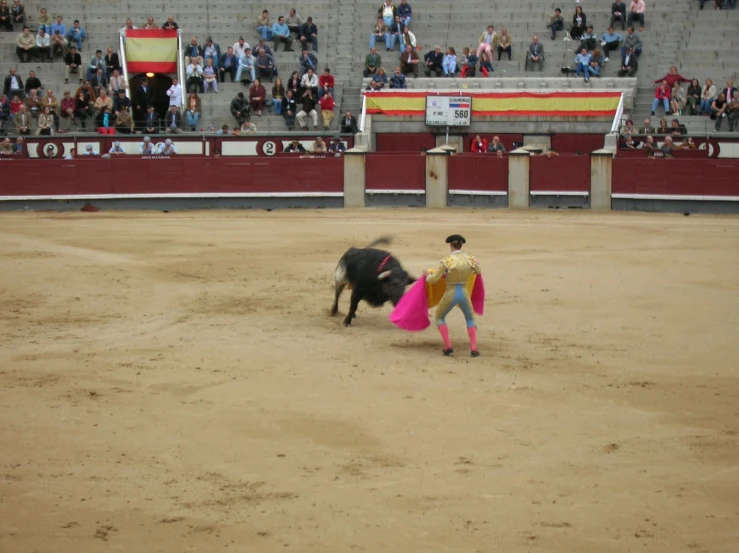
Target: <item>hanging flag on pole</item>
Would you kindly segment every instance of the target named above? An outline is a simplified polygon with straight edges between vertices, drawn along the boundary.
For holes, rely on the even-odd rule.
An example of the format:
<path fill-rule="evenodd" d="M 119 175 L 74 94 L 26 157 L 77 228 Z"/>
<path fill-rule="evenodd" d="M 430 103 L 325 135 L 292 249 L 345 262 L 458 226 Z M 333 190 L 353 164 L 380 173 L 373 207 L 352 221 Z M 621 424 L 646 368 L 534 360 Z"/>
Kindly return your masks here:
<path fill-rule="evenodd" d="M 177 30 L 135 29 L 127 29 L 125 33 L 126 40 L 125 45 L 126 51 L 125 55 L 128 74 L 153 72 L 158 73 L 177 73 L 178 39 Z"/>

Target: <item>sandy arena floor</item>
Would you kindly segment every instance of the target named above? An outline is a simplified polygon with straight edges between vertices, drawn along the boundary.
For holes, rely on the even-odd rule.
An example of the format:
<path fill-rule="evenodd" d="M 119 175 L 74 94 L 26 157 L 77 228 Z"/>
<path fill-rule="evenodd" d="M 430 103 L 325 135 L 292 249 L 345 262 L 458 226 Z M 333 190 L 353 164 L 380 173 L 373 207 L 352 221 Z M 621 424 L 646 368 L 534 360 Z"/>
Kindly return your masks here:
<path fill-rule="evenodd" d="M 736 553 L 739 548 L 739 218 L 561 212 L 335 210 L 276 212 L 1 214 L 0 227 L 0 553 L 298 552 L 305 553 L 681 552 Z M 392 250 L 412 273 L 434 266 L 445 250 L 445 235 L 461 231 L 484 268 L 488 293 L 486 314 L 480 321 L 480 359 L 469 358 L 461 313 L 449 318 L 458 356 L 444 359 L 436 330 L 407 335 L 388 322 L 389 306 L 376 311 L 362 304 L 353 329 L 326 315 L 332 301 L 331 274 L 344 249 L 388 232 L 398 236 Z"/>

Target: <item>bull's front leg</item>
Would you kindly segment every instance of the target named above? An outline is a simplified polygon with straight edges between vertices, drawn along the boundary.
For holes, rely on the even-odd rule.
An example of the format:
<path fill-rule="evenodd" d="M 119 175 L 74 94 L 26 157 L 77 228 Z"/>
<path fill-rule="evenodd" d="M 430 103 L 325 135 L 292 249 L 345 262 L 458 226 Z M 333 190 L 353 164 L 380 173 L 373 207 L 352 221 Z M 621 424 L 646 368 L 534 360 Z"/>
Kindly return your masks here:
<path fill-rule="evenodd" d="M 358 305 L 362 298 L 355 287 L 352 292 L 350 303 L 350 308 L 348 313 L 344 321 L 344 325 L 347 327 L 351 325 L 352 319 L 356 317 L 356 312 Z"/>

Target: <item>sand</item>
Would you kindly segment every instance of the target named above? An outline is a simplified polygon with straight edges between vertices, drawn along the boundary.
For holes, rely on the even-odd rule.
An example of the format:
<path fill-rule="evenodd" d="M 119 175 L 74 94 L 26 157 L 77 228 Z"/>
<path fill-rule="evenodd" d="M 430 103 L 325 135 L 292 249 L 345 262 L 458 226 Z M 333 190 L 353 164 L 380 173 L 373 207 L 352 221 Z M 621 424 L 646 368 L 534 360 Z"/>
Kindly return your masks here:
<path fill-rule="evenodd" d="M 556 552 L 738 552 L 739 532 L 739 218 L 563 212 L 337 210 L 322 211 L 134 213 L 0 214 L 0 551 L 4 553 L 183 552 Z M 377 310 L 362 304 L 352 328 L 329 316 L 332 270 L 345 249 L 389 232 L 397 237 L 391 249 L 413 274 L 434 266 L 445 250 L 444 238 L 453 231 L 466 234 L 468 250 L 482 262 L 488 291 L 485 316 L 480 319 L 480 359 L 470 359 L 461 313 L 448 318 L 457 353 L 445 359 L 436 330 L 407 334 L 388 323 L 389 306 Z"/>

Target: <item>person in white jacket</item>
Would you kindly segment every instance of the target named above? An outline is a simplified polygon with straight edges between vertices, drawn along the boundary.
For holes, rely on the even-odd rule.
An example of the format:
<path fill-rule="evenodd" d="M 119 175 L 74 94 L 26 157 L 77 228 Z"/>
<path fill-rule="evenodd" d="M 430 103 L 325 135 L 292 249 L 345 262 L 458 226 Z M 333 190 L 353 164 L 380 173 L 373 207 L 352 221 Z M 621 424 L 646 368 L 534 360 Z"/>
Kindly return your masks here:
<path fill-rule="evenodd" d="M 36 45 L 39 57 L 39 61 L 43 62 L 47 60 L 50 62 L 52 61 L 51 52 L 51 40 L 50 36 L 46 32 L 45 27 L 41 26 L 40 25 L 38 33 L 36 37 Z"/>
<path fill-rule="evenodd" d="M 169 106 L 175 106 L 179 109 L 181 108 L 183 99 L 183 90 L 177 78 L 172 78 L 172 84 L 166 93 L 169 97 Z"/>

